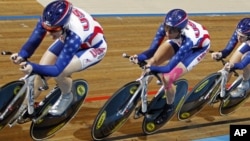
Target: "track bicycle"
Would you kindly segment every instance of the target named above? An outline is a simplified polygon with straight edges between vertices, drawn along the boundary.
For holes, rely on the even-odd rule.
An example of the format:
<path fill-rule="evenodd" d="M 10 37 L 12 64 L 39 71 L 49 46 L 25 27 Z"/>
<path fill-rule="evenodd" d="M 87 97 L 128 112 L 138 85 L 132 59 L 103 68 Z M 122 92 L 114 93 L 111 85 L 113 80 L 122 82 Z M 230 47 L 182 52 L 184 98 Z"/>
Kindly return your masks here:
<path fill-rule="evenodd" d="M 207 76 L 198 83 L 189 93 L 185 102 L 178 113 L 178 119 L 181 120 L 188 120 L 192 117 L 198 113 L 207 105 L 212 105 L 217 102 L 220 102 L 219 111 L 220 115 L 226 115 L 231 113 L 236 110 L 239 106 L 246 99 L 245 97 L 235 98 L 234 98 L 230 96 L 230 92 L 236 89 L 237 87 L 241 82 L 243 80 L 242 75 L 239 75 L 234 69 L 232 72 L 236 78 L 231 85 L 227 85 L 228 73 L 230 73 L 223 69 L 222 69 L 217 72 L 213 73 L 212 73 Z M 221 61 L 223 65 L 227 62 L 225 60 L 221 59 Z M 250 96 L 248 92 L 246 96 Z"/>
<path fill-rule="evenodd" d="M 54 116 L 48 113 L 49 110 L 61 95 L 61 91 L 58 87 L 54 87 L 46 97 L 35 106 L 33 97 L 34 83 L 33 85 L 34 77 L 39 74 L 30 74 L 26 75 L 18 80 L 10 82 L 4 85 L 0 89 L 0 130 L 7 126 L 12 127 L 17 124 L 22 124 L 27 122 L 31 122 L 30 129 L 30 135 L 32 139 L 37 140 L 43 140 L 51 137 L 57 133 L 61 129 L 75 116 L 80 109 L 88 93 L 88 84 L 86 80 L 81 79 L 77 79 L 73 81 L 72 92 L 74 96 L 72 103 L 66 111 L 60 116 Z M 39 87 L 39 90 L 48 90 L 48 85 L 45 78 L 42 76 L 40 76 L 44 86 Z M 12 52 L 2 52 L 2 55 L 10 55 Z M 26 100 L 28 102 L 23 102 Z"/>
<path fill-rule="evenodd" d="M 163 107 L 166 103 L 166 96 L 164 90 L 164 88 L 161 84 L 158 91 L 153 98 L 149 102 L 148 93 L 148 86 L 152 79 L 155 78 L 160 82 L 162 81 L 158 75 L 151 72 L 148 73 L 144 71 L 139 78 L 126 84 L 119 89 L 106 101 L 104 105 L 99 111 L 93 123 L 91 133 L 93 140 L 102 140 L 121 128 L 129 118 L 129 117 L 134 110 L 136 110 L 136 106 L 139 105 L 143 114 L 144 120 L 143 118 L 142 129 L 145 134 L 152 134 L 159 130 L 159 129 L 171 119 L 181 106 L 183 103 L 188 90 L 188 82 L 184 79 L 180 79 L 175 82 L 177 92 L 176 90 L 174 105 L 174 110 L 163 123 L 159 125 L 155 123 L 156 118 L 163 112 Z M 138 64 L 140 68 L 145 69 L 146 61 Z M 129 58 L 125 53 L 122 57 Z M 137 111 L 133 112 L 136 113 Z"/>

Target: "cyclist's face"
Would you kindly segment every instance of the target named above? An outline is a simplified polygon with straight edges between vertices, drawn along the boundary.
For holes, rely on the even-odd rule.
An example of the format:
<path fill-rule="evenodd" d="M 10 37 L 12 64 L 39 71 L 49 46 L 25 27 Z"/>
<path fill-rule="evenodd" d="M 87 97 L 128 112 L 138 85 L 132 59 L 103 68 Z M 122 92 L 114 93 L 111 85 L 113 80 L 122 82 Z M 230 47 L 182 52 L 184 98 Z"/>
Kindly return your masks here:
<path fill-rule="evenodd" d="M 57 39 L 61 37 L 63 32 L 62 30 L 58 30 L 60 31 L 55 31 L 51 32 L 53 31 L 48 31 L 48 34 L 51 35 L 52 39 Z"/>
<path fill-rule="evenodd" d="M 238 41 L 242 43 L 248 40 L 246 39 L 249 38 L 245 35 L 237 31 L 237 37 Z"/>
<path fill-rule="evenodd" d="M 51 35 L 53 39 L 57 39 L 61 37 L 63 31 L 62 27 L 52 27 L 47 25 L 43 23 L 42 24 L 42 25 L 46 31 L 47 31 L 49 35 Z"/>
<path fill-rule="evenodd" d="M 172 27 L 168 25 L 165 25 L 164 28 L 165 28 L 166 36 L 170 39 L 175 39 L 178 35 L 179 37 L 180 31 L 181 33 L 180 29 L 176 28 L 177 27 Z"/>

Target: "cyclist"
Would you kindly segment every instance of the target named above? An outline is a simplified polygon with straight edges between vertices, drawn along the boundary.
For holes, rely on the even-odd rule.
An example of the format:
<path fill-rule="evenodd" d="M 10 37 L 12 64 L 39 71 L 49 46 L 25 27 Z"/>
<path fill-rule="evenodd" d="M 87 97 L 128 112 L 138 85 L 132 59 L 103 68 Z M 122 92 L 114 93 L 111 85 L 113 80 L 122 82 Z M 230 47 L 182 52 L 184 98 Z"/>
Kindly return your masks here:
<path fill-rule="evenodd" d="M 239 41 L 241 43 L 239 47 L 234 52 L 230 58 L 228 63 L 226 63 L 224 67 L 229 71 L 232 69 L 236 69 L 243 70 L 243 80 L 236 90 L 233 91 L 229 94 L 233 97 L 241 97 L 245 95 L 247 91 L 249 91 L 250 85 L 249 87 L 250 71 L 250 64 L 249 66 L 250 60 L 250 18 L 244 18 L 240 20 L 229 41 L 224 49 L 218 52 L 215 52 L 211 54 L 212 58 L 216 60 L 221 58 L 225 58 L 231 54 Z"/>
<path fill-rule="evenodd" d="M 103 28 L 101 26 L 90 14 L 79 8 L 72 5 L 72 3 L 66 0 L 58 0 L 50 2 L 45 8 L 42 15 L 39 19 L 31 35 L 25 44 L 24 44 L 19 52 L 11 55 L 11 60 L 16 64 L 23 66 L 19 69 L 24 73 L 29 74 L 33 72 L 48 77 L 54 77 L 57 84 L 61 91 L 61 96 L 52 107 L 49 111 L 50 114 L 55 115 L 61 115 L 69 106 L 73 100 L 73 95 L 71 91 L 72 81 L 71 77 L 72 73 L 84 70 L 99 63 L 105 56 L 107 49 L 107 44 L 104 38 Z M 43 55 L 38 65 L 35 62 L 23 61 L 32 56 L 44 38 L 47 33 L 55 40 Z M 37 88 L 41 82 L 37 77 L 35 80 L 35 92 L 34 97 L 37 98 L 40 93 Z"/>
<path fill-rule="evenodd" d="M 167 13 L 163 22 L 159 27 L 149 49 L 137 55 L 137 54 L 130 57 L 131 62 L 138 63 L 143 61 L 147 61 L 147 71 L 155 72 L 161 74 L 162 80 L 165 90 L 167 96 L 166 101 L 163 112 L 156 118 L 155 123 L 160 124 L 172 113 L 173 109 L 173 104 L 175 96 L 175 87 L 173 83 L 178 79 L 184 75 L 192 70 L 194 66 L 201 62 L 207 53 L 210 47 L 210 37 L 208 32 L 205 27 L 198 23 L 194 21 L 188 19 L 187 13 L 182 9 L 172 9 Z"/>

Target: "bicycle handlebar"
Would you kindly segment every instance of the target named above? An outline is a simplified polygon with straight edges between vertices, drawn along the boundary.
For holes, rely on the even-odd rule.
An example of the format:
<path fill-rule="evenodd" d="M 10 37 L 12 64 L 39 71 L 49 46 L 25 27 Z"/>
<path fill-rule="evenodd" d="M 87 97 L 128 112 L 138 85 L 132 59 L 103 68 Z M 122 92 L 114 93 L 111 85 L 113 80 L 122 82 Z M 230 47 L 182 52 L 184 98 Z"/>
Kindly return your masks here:
<path fill-rule="evenodd" d="M 228 62 L 226 61 L 225 60 L 225 59 L 221 57 L 221 58 L 215 60 L 217 61 L 221 61 L 223 65 L 223 66 Z M 238 77 L 239 76 L 238 71 L 237 73 L 235 69 L 232 69 L 229 71 L 234 73 L 234 76 Z M 213 50 L 209 50 L 209 53 L 213 53 L 214 51 Z"/>
<path fill-rule="evenodd" d="M 145 61 L 143 61 L 139 62 L 138 60 L 138 64 L 144 71 L 146 69 L 145 65 L 148 63 Z M 161 78 L 158 76 L 156 72 L 151 72 L 151 71 L 145 74 L 148 75 L 152 74 L 153 75 L 161 82 Z M 131 55 L 128 55 L 125 53 L 124 53 L 121 55 L 125 58 L 128 58 L 129 60 L 130 56 Z"/>
<path fill-rule="evenodd" d="M 144 66 L 148 63 L 145 61 L 139 62 L 138 60 L 138 64 L 142 69 L 146 69 L 145 68 Z M 128 59 L 132 56 L 125 54 L 127 53 L 123 53 L 122 55 L 124 58 L 128 58 Z"/>
<path fill-rule="evenodd" d="M 44 76 L 40 75 L 41 74 L 36 74 L 36 75 L 40 76 L 40 77 L 42 81 L 43 86 L 39 87 L 38 90 L 41 91 L 49 89 L 47 82 Z M 1 55 L 12 55 L 13 53 L 9 51 L 3 51 L 2 50 Z M 35 73 L 31 73 L 29 74 L 24 78 L 28 78 L 30 76 L 35 74 Z"/>
<path fill-rule="evenodd" d="M 2 50 L 1 55 L 12 55 L 14 53 L 7 51 L 3 51 Z"/>

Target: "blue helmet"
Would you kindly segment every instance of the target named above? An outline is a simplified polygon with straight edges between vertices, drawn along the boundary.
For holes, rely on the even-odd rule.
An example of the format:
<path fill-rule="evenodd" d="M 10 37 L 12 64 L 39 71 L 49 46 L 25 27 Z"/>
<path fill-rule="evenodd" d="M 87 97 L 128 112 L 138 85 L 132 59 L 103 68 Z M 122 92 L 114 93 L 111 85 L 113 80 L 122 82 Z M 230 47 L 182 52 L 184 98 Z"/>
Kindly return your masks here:
<path fill-rule="evenodd" d="M 70 15 L 71 15 L 73 4 L 66 0 L 57 0 L 48 4 L 45 8 L 43 12 L 42 19 L 43 24 L 50 27 L 62 27 L 66 24 L 68 23 Z"/>
<path fill-rule="evenodd" d="M 174 10 L 170 10 L 167 14 L 164 21 L 165 25 L 166 25 L 177 28 L 181 30 L 185 28 L 188 22 L 188 18 L 187 14 L 184 10 L 180 9 L 172 9 Z"/>
<path fill-rule="evenodd" d="M 250 18 L 243 18 L 238 24 L 236 30 L 236 31 L 241 33 L 247 36 L 250 36 Z"/>

